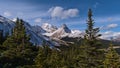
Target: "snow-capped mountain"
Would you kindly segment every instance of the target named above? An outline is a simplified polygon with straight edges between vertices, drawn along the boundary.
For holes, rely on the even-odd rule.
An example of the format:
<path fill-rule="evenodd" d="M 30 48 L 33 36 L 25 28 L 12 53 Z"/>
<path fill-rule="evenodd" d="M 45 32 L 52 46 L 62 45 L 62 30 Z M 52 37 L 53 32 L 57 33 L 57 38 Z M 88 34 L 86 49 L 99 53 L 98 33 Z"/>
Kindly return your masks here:
<path fill-rule="evenodd" d="M 71 30 L 71 32 L 68 37 L 73 37 L 74 38 L 78 37 L 82 37 L 83 39 L 84 33 L 85 32 L 78 30 Z"/>
<path fill-rule="evenodd" d="M 79 30 L 71 30 L 66 26 L 68 25 L 64 24 L 60 27 L 58 29 L 56 26 L 46 23 L 45 23 L 41 26 L 32 26 L 28 23 L 24 21 L 24 24 L 26 28 L 26 32 L 29 36 L 30 34 L 30 39 L 31 39 L 30 41 L 34 44 L 38 45 L 42 45 L 43 43 L 43 41 L 47 43 L 48 45 L 55 46 L 60 46 L 59 43 L 59 42 L 64 43 L 62 42 L 66 43 L 60 39 L 62 38 L 67 38 L 65 37 L 74 38 L 78 38 L 82 37 L 83 39 L 84 34 L 85 33 Z M 0 32 L 2 29 L 4 36 L 7 34 L 11 35 L 12 29 L 14 28 L 16 19 L 12 20 L 6 18 L 2 16 L 0 16 Z M 119 41 L 120 38 L 116 38 L 118 39 L 116 39 L 114 40 Z"/>
<path fill-rule="evenodd" d="M 41 26 L 43 30 L 44 30 L 49 33 L 51 33 L 57 30 L 57 27 L 52 25 L 48 23 L 43 23 L 45 24 L 41 24 L 43 25 Z"/>
<path fill-rule="evenodd" d="M 29 36 L 30 34 L 30 40 L 31 38 L 30 42 L 32 42 L 34 44 L 38 45 L 42 45 L 44 40 L 47 44 L 48 44 L 52 46 L 56 45 L 57 43 L 53 41 L 52 41 L 48 38 L 47 38 L 41 34 L 38 35 L 31 25 L 24 21 L 24 24 L 26 28 L 26 32 Z M 5 34 L 7 34 L 11 35 L 12 29 L 14 28 L 16 19 L 12 20 L 6 18 L 2 16 L 0 16 L 0 30 L 2 30 L 5 37 Z"/>
<path fill-rule="evenodd" d="M 51 36 L 51 37 L 60 38 L 64 35 L 71 33 L 71 30 L 66 26 L 68 25 L 64 24 L 59 28 L 57 29 L 59 30 L 54 31 Z"/>
<path fill-rule="evenodd" d="M 83 37 L 84 33 L 82 31 L 78 30 L 71 30 L 66 26 L 68 25 L 64 24 L 62 26 L 53 32 L 49 32 L 45 31 L 47 32 L 42 34 L 52 38 L 58 38 L 69 37 L 73 38 L 78 37 Z M 51 29 L 50 26 L 49 29 Z M 46 24 L 46 23 L 45 22 L 45 24 Z M 50 25 L 50 24 L 49 23 L 49 25 Z"/>

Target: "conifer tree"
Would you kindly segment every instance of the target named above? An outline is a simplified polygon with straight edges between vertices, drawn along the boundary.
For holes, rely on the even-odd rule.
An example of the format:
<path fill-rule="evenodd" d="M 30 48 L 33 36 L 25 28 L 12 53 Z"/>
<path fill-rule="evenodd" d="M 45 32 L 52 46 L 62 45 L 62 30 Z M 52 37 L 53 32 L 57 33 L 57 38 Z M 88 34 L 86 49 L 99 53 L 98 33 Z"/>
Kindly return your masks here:
<path fill-rule="evenodd" d="M 4 59 L 4 62 L 3 60 L 3 59 L 0 60 L 3 61 L 2 63 L 4 66 L 4 63 L 8 62 L 7 66 L 8 65 L 11 65 L 12 67 L 13 68 L 19 65 L 23 66 L 23 65 L 27 64 L 25 65 L 32 65 L 30 64 L 35 63 L 33 62 L 36 55 L 37 48 L 31 44 L 29 36 L 26 34 L 26 31 L 23 20 L 19 19 L 17 19 L 16 24 L 16 25 L 13 30 L 12 33 L 12 35 L 8 37 L 6 41 L 3 43 L 3 48 L 4 46 L 7 50 L 3 52 L 3 54 L 2 59 L 3 57 Z"/>
<path fill-rule="evenodd" d="M 44 52 L 42 51 L 45 51 L 41 48 L 39 48 L 39 51 L 37 57 L 35 59 L 35 64 L 37 68 L 43 68 L 44 66 L 46 57 L 44 56 Z"/>
<path fill-rule="evenodd" d="M 48 59 L 50 66 L 50 68 L 61 68 L 62 67 L 60 55 L 58 50 L 54 49 L 52 49 L 52 53 L 49 60 Z"/>
<path fill-rule="evenodd" d="M 43 45 L 43 47 L 40 47 L 39 50 L 38 54 L 35 59 L 35 64 L 37 68 L 49 68 L 50 66 L 50 62 L 49 64 L 50 59 L 49 59 L 51 55 L 51 50 L 48 45 L 44 42 Z"/>
<path fill-rule="evenodd" d="M 2 49 L 3 37 L 3 32 L 4 31 L 0 30 L 0 54 L 1 54 L 3 47 Z"/>
<path fill-rule="evenodd" d="M 4 31 L 0 30 L 0 44 L 4 43 L 3 42 L 3 32 Z"/>
<path fill-rule="evenodd" d="M 8 37 L 6 41 L 5 41 L 3 45 L 6 46 L 8 47 L 6 48 L 17 47 L 19 45 L 25 46 L 30 45 L 31 45 L 29 36 L 26 34 L 26 30 L 22 19 L 18 19 L 17 17 L 16 25 L 13 30 L 12 32 L 12 36 Z M 8 45 L 8 43 L 9 43 L 9 44 Z"/>
<path fill-rule="evenodd" d="M 80 62 L 79 60 L 80 66 L 83 66 L 83 68 L 94 68 L 98 66 L 100 66 L 98 65 L 102 63 L 102 60 L 99 58 L 102 58 L 103 55 L 101 54 L 103 54 L 101 50 L 100 52 L 100 48 L 101 44 L 98 42 L 98 38 L 102 35 L 100 33 L 99 35 L 99 30 L 100 32 L 99 28 L 94 28 L 94 22 L 92 18 L 93 14 L 92 16 L 92 11 L 93 10 L 89 9 L 88 13 L 87 28 L 85 32 L 84 39 L 84 40 L 81 46 L 80 47 L 81 51 L 81 55 L 79 56 Z"/>
<path fill-rule="evenodd" d="M 94 42 L 97 43 L 95 42 L 101 35 L 100 33 L 99 35 L 99 30 L 100 32 L 99 28 L 94 28 L 94 20 L 92 18 L 93 14 L 92 16 L 92 11 L 93 10 L 89 9 L 88 14 L 87 27 L 87 29 L 86 29 L 84 38 L 88 41 L 90 41 L 88 43 L 92 46 L 94 46 Z"/>
<path fill-rule="evenodd" d="M 103 62 L 104 64 L 104 68 L 120 68 L 120 57 L 113 47 L 113 45 L 111 43 L 110 46 L 108 49 L 107 53 L 105 55 L 105 60 Z"/>
<path fill-rule="evenodd" d="M 0 30 L 0 42 L 1 46 L 6 39 L 8 35 L 7 32 L 4 36 L 3 31 L 4 30 Z"/>

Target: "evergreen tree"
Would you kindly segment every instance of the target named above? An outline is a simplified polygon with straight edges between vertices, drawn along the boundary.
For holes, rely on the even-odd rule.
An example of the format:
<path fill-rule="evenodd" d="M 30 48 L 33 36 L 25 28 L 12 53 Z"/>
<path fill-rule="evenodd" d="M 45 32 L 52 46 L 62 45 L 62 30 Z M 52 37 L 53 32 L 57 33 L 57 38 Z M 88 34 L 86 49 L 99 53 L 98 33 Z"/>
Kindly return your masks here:
<path fill-rule="evenodd" d="M 4 42 L 3 46 L 6 46 L 8 49 L 12 47 L 17 47 L 19 45 L 25 46 L 29 45 L 33 45 L 29 42 L 30 40 L 30 39 L 28 35 L 26 35 L 26 30 L 22 19 L 18 19 L 17 17 L 16 25 L 13 30 L 12 32 L 12 36 L 8 37 L 6 41 Z M 8 45 L 8 43 L 9 43 L 9 44 Z M 23 46 L 23 48 L 24 48 L 24 47 Z"/>
<path fill-rule="evenodd" d="M 104 68 L 120 68 L 120 57 L 113 47 L 113 45 L 111 43 L 110 46 L 108 49 L 107 53 L 105 55 L 105 59 L 103 63 L 104 63 Z"/>
<path fill-rule="evenodd" d="M 2 47 L 3 39 L 3 32 L 4 31 L 0 30 L 0 55 L 2 51 Z"/>
<path fill-rule="evenodd" d="M 3 30 L 0 30 L 0 43 L 2 46 L 3 40 Z"/>
<path fill-rule="evenodd" d="M 92 45 L 90 46 L 95 46 L 95 47 L 97 46 L 93 44 L 97 43 L 94 41 L 98 41 L 97 40 L 101 35 L 100 33 L 99 35 L 99 30 L 100 32 L 99 28 L 94 28 L 94 20 L 92 18 L 93 14 L 92 16 L 92 11 L 93 10 L 89 9 L 88 14 L 87 26 L 87 30 L 86 28 L 84 39 L 88 41 L 88 44 Z"/>
<path fill-rule="evenodd" d="M 81 51 L 81 55 L 79 56 L 80 62 L 79 60 L 80 66 L 83 66 L 83 68 L 96 68 L 97 67 L 101 64 L 102 60 L 99 58 L 102 58 L 103 55 L 101 54 L 103 54 L 101 50 L 100 49 L 101 45 L 98 41 L 98 39 L 101 35 L 100 33 L 99 35 L 99 30 L 100 32 L 99 28 L 94 28 L 94 22 L 92 18 L 93 14 L 92 16 L 92 11 L 93 10 L 89 9 L 88 13 L 87 28 L 85 32 L 84 39 L 83 43 L 82 44 L 80 47 Z"/>
<path fill-rule="evenodd" d="M 0 44 L 2 45 L 4 41 L 5 41 L 8 36 L 8 34 L 7 32 L 4 36 L 3 31 L 4 30 L 0 30 Z"/>
<path fill-rule="evenodd" d="M 54 49 L 52 49 L 52 53 L 49 60 L 48 59 L 50 66 L 50 68 L 61 68 L 62 66 L 61 62 L 60 53 L 58 50 Z"/>
<path fill-rule="evenodd" d="M 46 43 L 43 43 L 43 47 L 40 47 L 39 50 L 38 54 L 35 59 L 35 64 L 37 68 L 49 68 L 50 67 L 49 60 L 51 59 L 49 59 L 51 55 L 51 51 L 52 51 Z"/>
<path fill-rule="evenodd" d="M 38 50 L 36 47 L 31 44 L 29 36 L 26 34 L 26 31 L 23 21 L 24 20 L 18 19 L 17 18 L 16 25 L 13 30 L 12 35 L 7 38 L 7 39 L 3 44 L 3 48 L 4 46 L 7 50 L 3 52 L 1 57 L 0 62 L 1 63 L 4 65 L 6 65 L 6 61 L 7 63 L 7 65 L 11 65 L 8 67 L 10 67 L 14 68 L 18 66 L 31 65 L 34 63 L 34 59 L 37 54 L 37 50 Z"/>

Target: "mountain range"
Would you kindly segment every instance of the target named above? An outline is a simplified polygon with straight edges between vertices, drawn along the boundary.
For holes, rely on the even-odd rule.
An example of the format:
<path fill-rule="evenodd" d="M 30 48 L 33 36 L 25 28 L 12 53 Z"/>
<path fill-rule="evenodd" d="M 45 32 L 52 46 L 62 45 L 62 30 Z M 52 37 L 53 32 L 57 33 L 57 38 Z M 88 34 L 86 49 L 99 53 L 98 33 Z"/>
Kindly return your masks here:
<path fill-rule="evenodd" d="M 71 37 L 74 38 L 74 37 L 82 37 L 83 36 L 83 32 L 79 30 L 71 30 L 71 29 L 69 29 L 66 24 L 63 24 L 61 27 L 58 28 L 56 28 L 56 26 L 53 26 L 54 25 L 48 24 L 48 23 L 44 23 L 42 27 L 44 26 L 44 24 L 48 24 L 49 26 L 53 26 L 53 27 L 51 27 L 53 29 L 51 30 L 52 32 L 41 33 L 44 35 L 51 37 L 51 38 L 59 38 L 60 39 L 61 38 L 69 36 L 68 37 Z M 46 30 L 46 28 L 43 28 L 43 30 Z M 54 30 L 53 32 L 52 30 Z M 55 28 L 54 27 L 55 27 Z"/>
<path fill-rule="evenodd" d="M 45 42 L 52 47 L 55 46 L 60 46 L 61 42 L 62 44 L 66 44 L 66 42 L 60 39 L 67 37 L 70 38 L 83 38 L 84 36 L 84 32 L 79 30 L 72 30 L 68 28 L 66 24 L 64 24 L 60 27 L 59 28 L 55 26 L 48 23 L 43 23 L 42 26 L 37 25 L 35 26 L 31 26 L 28 22 L 24 21 L 24 24 L 26 28 L 26 32 L 29 36 L 30 34 L 30 40 L 31 38 L 30 42 L 31 42 L 35 45 L 41 46 L 43 43 L 44 42 Z M 11 35 L 12 31 L 13 27 L 14 29 L 16 19 L 12 20 L 9 19 L 2 16 L 0 16 L 0 30 L 3 30 L 3 35 L 5 36 L 7 34 Z M 120 40 L 118 39 L 114 39 L 118 41 Z"/>

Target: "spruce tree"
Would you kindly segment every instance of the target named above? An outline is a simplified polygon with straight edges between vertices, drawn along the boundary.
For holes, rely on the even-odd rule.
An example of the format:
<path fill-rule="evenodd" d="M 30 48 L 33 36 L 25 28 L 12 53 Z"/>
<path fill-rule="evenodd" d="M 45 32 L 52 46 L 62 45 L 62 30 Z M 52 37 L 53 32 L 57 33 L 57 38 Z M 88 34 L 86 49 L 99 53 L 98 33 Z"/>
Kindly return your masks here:
<path fill-rule="evenodd" d="M 4 31 L 0 30 L 0 54 L 1 54 L 3 47 L 2 49 L 3 37 L 3 32 Z"/>
<path fill-rule="evenodd" d="M 61 62 L 60 53 L 58 50 L 54 49 L 52 49 L 52 53 L 49 60 L 48 59 L 50 66 L 50 68 L 61 68 L 62 66 Z"/>
<path fill-rule="evenodd" d="M 6 62 L 8 63 L 7 65 L 11 65 L 10 67 L 14 68 L 18 66 L 29 65 L 33 64 L 34 63 L 34 59 L 36 55 L 37 48 L 31 44 L 33 43 L 30 42 L 30 38 L 26 33 L 26 31 L 23 20 L 19 19 L 17 19 L 16 23 L 14 24 L 16 24 L 12 32 L 12 35 L 7 38 L 7 40 L 3 43 L 3 47 L 7 48 L 5 49 L 7 50 L 3 52 L 2 58 L 5 58 L 0 60 L 3 65 L 6 65 Z"/>
<path fill-rule="evenodd" d="M 44 54 L 43 50 L 44 52 L 43 48 L 39 48 L 39 51 L 37 57 L 35 59 L 35 64 L 37 68 L 43 68 L 45 63 L 46 57 L 45 58 Z"/>
<path fill-rule="evenodd" d="M 93 14 L 92 16 L 92 11 L 93 10 L 89 9 L 88 14 L 87 27 L 87 28 L 85 32 L 84 39 L 88 41 L 88 43 L 92 46 L 94 46 L 94 43 L 97 43 L 95 42 L 101 35 L 100 33 L 99 35 L 99 30 L 100 32 L 99 28 L 94 28 L 94 20 L 92 18 Z"/>
<path fill-rule="evenodd" d="M 107 53 L 105 55 L 105 60 L 103 61 L 104 65 L 104 68 L 120 68 L 120 57 L 116 51 L 113 47 L 113 45 L 111 43 L 110 46 L 108 49 Z"/>
<path fill-rule="evenodd" d="M 30 41 L 30 37 L 26 34 L 26 30 L 22 19 L 18 19 L 17 17 L 17 20 L 15 24 L 16 24 L 16 25 L 13 30 L 12 32 L 12 36 L 9 36 L 5 42 L 4 42 L 3 46 L 6 46 L 8 49 L 14 47 L 16 48 L 18 45 L 21 45 L 25 47 L 25 46 L 30 45 L 31 45 Z M 8 45 L 8 43 L 9 43 L 9 44 Z"/>
<path fill-rule="evenodd" d="M 8 33 L 4 34 L 2 29 L 1 31 L 0 29 L 0 42 L 1 46 L 6 39 L 8 35 Z"/>
<path fill-rule="evenodd" d="M 0 30 L 0 44 L 4 43 L 3 42 L 3 30 Z"/>
<path fill-rule="evenodd" d="M 44 47 L 40 47 L 39 50 L 38 54 L 35 59 L 35 62 L 36 68 L 49 68 L 50 66 L 49 60 L 50 62 L 51 51 L 52 51 L 46 43 L 44 41 L 43 46 Z"/>
<path fill-rule="evenodd" d="M 101 45 L 98 41 L 98 40 L 101 35 L 100 33 L 99 35 L 99 30 L 100 32 L 99 28 L 94 28 L 94 20 L 92 18 L 93 14 L 92 16 L 92 11 L 93 10 L 89 9 L 88 13 L 87 28 L 85 32 L 85 33 L 82 45 L 80 47 L 81 51 L 81 55 L 79 56 L 80 62 L 79 60 L 80 66 L 82 66 L 84 68 L 95 68 L 99 66 L 102 62 L 103 61 L 99 58 L 102 58 L 103 55 L 101 54 L 103 54 L 101 50 L 100 49 Z"/>

